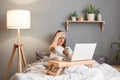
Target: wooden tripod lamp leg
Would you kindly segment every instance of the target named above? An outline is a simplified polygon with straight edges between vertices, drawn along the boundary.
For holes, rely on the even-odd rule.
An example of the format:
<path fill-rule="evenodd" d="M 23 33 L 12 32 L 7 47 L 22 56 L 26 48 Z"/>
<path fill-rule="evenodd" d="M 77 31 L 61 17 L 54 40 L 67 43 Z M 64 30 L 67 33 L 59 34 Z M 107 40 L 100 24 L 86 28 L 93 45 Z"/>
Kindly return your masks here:
<path fill-rule="evenodd" d="M 18 73 L 20 73 L 22 72 L 22 65 L 21 58 L 21 54 L 20 45 L 18 45 L 18 66 L 17 67 L 18 71 L 17 69 Z"/>
<path fill-rule="evenodd" d="M 21 53 L 24 65 L 26 68 L 27 64 L 26 59 L 23 47 L 23 45 L 21 45 Z"/>
<path fill-rule="evenodd" d="M 23 45 L 21 44 L 14 44 L 12 52 L 9 63 L 7 69 L 6 73 L 4 77 L 4 80 L 8 80 L 8 77 L 10 70 L 13 58 L 15 54 L 16 48 L 18 49 L 17 55 L 18 57 L 17 68 L 17 72 L 20 73 L 22 72 L 22 60 L 20 59 L 23 59 L 24 66 L 26 67 L 27 66 L 26 59 L 24 54 Z"/>
<path fill-rule="evenodd" d="M 15 44 L 13 47 L 12 53 L 8 64 L 7 70 L 4 77 L 4 80 L 8 80 L 8 77 L 10 70 L 13 58 L 15 54 L 16 48 Z"/>

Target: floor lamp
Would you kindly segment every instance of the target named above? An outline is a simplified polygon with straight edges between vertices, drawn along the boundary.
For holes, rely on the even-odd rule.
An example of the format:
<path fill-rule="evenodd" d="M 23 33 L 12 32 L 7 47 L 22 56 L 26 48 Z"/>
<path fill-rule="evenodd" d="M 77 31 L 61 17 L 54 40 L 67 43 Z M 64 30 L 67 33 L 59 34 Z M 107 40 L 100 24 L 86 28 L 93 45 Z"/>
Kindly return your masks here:
<path fill-rule="evenodd" d="M 17 29 L 18 34 L 17 35 L 17 43 L 13 45 L 13 49 L 12 52 L 8 65 L 6 73 L 4 77 L 4 80 L 8 80 L 8 78 L 12 62 L 13 59 L 15 54 L 17 48 L 17 57 L 18 55 L 17 61 L 18 59 L 17 66 L 17 72 L 20 73 L 22 72 L 22 59 L 23 61 L 24 66 L 27 66 L 26 60 L 23 48 L 23 45 L 20 41 L 20 29 L 29 29 L 30 27 L 30 11 L 26 10 L 10 10 L 8 11 L 7 12 L 7 28 L 10 29 Z"/>

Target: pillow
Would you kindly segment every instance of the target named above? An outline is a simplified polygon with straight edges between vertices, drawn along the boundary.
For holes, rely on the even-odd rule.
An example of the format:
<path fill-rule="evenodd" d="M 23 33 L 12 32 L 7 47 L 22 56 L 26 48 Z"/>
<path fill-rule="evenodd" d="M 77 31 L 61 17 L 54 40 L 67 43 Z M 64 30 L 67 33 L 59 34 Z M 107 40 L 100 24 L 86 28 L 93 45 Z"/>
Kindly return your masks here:
<path fill-rule="evenodd" d="M 49 57 L 49 52 L 36 52 L 36 60 L 38 60 L 42 59 L 46 56 Z"/>
<path fill-rule="evenodd" d="M 102 56 L 98 56 L 94 55 L 93 58 L 95 60 L 100 64 L 105 63 L 107 62 L 107 58 Z"/>

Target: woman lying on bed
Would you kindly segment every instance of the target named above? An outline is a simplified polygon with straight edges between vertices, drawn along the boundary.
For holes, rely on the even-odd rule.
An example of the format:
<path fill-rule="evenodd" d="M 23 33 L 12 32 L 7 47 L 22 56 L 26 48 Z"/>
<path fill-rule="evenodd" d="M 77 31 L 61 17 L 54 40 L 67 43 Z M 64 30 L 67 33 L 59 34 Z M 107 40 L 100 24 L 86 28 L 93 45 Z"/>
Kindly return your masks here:
<path fill-rule="evenodd" d="M 60 30 L 58 30 L 55 35 L 55 37 L 52 43 L 49 48 L 50 52 L 51 52 L 50 57 L 54 57 L 51 55 L 56 55 L 57 57 L 55 58 L 59 58 L 63 59 L 61 58 L 66 59 L 71 59 L 72 55 L 72 50 L 68 47 L 66 47 L 66 37 L 64 32 Z"/>
<path fill-rule="evenodd" d="M 66 68 L 64 70 L 62 74 L 58 76 L 46 75 L 46 73 L 47 67 L 46 69 L 47 61 L 45 60 L 46 61 L 42 60 L 44 61 L 40 60 L 42 61 L 38 61 L 28 65 L 28 66 L 23 72 L 25 73 L 16 73 L 16 74 L 12 76 L 10 80 L 120 80 L 120 72 L 119 72 L 113 68 L 113 67 L 109 65 L 104 63 L 100 65 L 101 64 L 97 64 L 97 66 L 93 66 L 93 68 L 89 68 L 89 67 L 83 65 L 73 66 Z M 53 53 L 63 57 L 67 57 L 71 58 L 72 54 L 70 53 L 73 53 L 69 50 L 67 50 L 65 44 L 66 40 L 64 32 L 59 30 L 59 31 L 56 32 L 56 35 L 54 41 L 52 43 L 49 48 L 51 52 L 55 52 Z"/>

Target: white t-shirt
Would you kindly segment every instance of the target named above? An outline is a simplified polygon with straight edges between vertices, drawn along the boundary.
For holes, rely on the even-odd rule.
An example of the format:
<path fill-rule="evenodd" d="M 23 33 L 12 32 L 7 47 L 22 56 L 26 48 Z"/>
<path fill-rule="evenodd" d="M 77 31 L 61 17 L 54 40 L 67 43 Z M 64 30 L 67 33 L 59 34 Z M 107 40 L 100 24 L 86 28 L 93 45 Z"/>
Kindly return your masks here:
<path fill-rule="evenodd" d="M 65 55 L 63 54 L 64 48 L 61 46 L 56 46 L 55 49 L 56 54 L 61 55 Z M 69 53 L 73 53 L 73 52 L 70 47 L 65 47 L 65 49 L 67 49 Z"/>
<path fill-rule="evenodd" d="M 55 49 L 55 53 L 51 53 L 51 57 L 50 55 L 51 58 L 56 57 L 56 58 L 59 57 L 63 57 L 64 59 L 68 59 L 68 57 L 67 57 L 63 54 L 64 48 L 61 46 L 56 46 Z M 67 49 L 69 53 L 70 54 L 74 53 L 73 52 L 71 48 L 69 47 L 65 47 L 65 49 Z"/>

